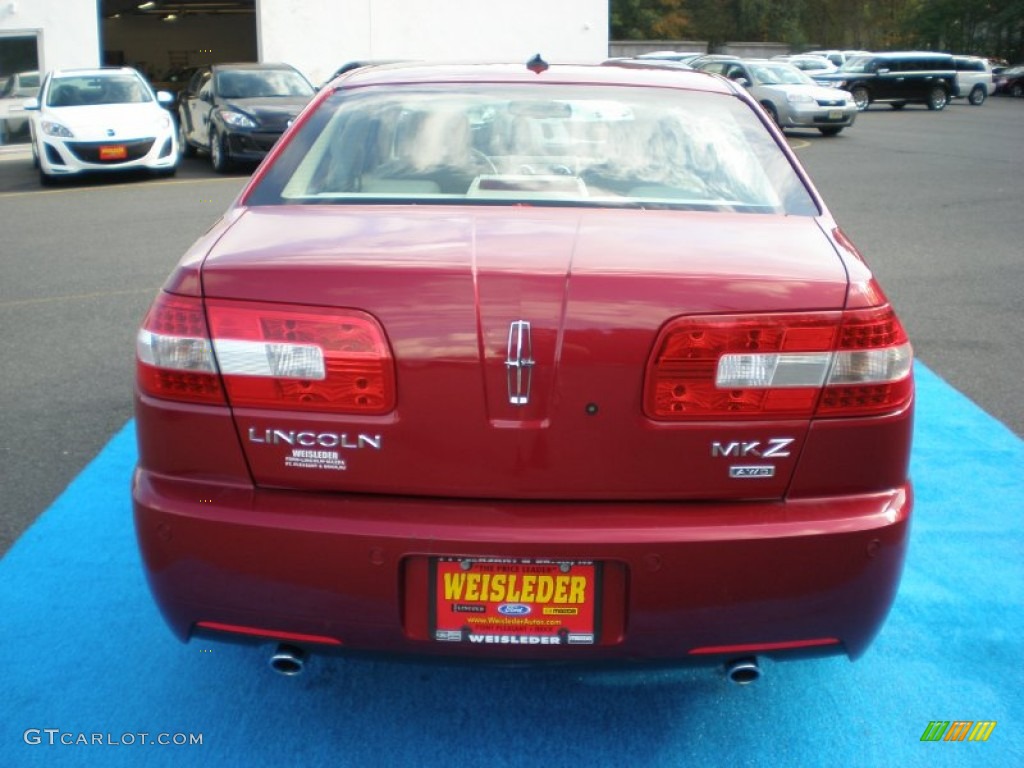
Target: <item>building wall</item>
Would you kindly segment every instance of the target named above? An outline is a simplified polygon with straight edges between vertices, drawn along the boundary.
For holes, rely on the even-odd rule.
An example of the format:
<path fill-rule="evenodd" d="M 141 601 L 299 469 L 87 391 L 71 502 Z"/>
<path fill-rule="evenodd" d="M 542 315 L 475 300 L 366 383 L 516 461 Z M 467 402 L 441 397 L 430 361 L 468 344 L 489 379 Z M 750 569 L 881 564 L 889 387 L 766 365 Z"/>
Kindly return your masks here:
<path fill-rule="evenodd" d="M 39 65 L 41 69 L 84 67 L 95 66 L 99 59 L 99 26 L 96 0 L 0 0 L 0 38 L 7 36 L 37 35 L 39 46 Z"/>
<path fill-rule="evenodd" d="M 103 60 L 102 51 L 117 52 L 126 63 L 140 66 L 157 78 L 173 67 L 236 60 L 286 61 L 300 69 L 318 85 L 345 62 L 358 59 L 401 58 L 455 61 L 478 60 L 527 60 L 538 52 L 551 62 L 599 62 L 608 57 L 608 0 L 256 0 L 256 18 L 244 15 L 215 16 L 209 15 L 186 16 L 173 23 L 153 19 L 127 16 L 100 22 L 97 0 L 0 0 L 0 34 L 39 34 L 41 69 L 98 66 Z"/>
<path fill-rule="evenodd" d="M 354 60 L 408 58 L 450 61 L 485 60 L 526 61 L 539 52 L 550 62 L 599 62 L 608 57 L 608 0 L 387 0 L 256 0 L 259 59 L 289 62 L 306 73 L 314 83 L 320 83 L 345 62 Z"/>

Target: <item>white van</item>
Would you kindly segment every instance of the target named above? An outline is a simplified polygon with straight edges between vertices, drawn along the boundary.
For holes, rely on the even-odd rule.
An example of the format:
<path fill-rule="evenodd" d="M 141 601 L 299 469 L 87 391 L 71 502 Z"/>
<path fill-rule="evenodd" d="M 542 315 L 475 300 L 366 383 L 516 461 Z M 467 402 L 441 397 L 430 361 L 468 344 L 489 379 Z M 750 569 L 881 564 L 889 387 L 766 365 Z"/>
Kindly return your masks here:
<path fill-rule="evenodd" d="M 975 56 L 964 56 L 958 55 L 953 57 L 956 70 L 956 85 L 951 95 L 955 98 L 966 98 L 971 105 L 978 106 L 984 103 L 987 97 L 994 93 L 995 85 L 990 64 L 987 59 Z"/>

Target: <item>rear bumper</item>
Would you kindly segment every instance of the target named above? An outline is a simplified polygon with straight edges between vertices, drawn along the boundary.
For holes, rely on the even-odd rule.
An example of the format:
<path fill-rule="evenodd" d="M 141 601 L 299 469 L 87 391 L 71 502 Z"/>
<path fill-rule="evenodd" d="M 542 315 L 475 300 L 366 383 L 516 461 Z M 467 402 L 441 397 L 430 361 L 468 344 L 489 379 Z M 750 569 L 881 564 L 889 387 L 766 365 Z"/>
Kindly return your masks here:
<path fill-rule="evenodd" d="M 260 639 L 293 639 L 319 650 L 383 653 L 388 655 L 527 662 L 696 662 L 756 653 L 772 656 L 863 653 L 883 623 L 896 594 L 908 539 L 912 500 L 910 485 L 890 492 L 796 501 L 731 504 L 488 502 L 307 494 L 180 481 L 138 470 L 132 482 L 136 529 L 150 588 L 170 628 L 182 641 L 213 628 L 234 627 Z M 442 555 L 593 560 L 604 564 L 599 641 L 593 645 L 482 645 L 434 642 L 427 623 L 429 557 Z"/>

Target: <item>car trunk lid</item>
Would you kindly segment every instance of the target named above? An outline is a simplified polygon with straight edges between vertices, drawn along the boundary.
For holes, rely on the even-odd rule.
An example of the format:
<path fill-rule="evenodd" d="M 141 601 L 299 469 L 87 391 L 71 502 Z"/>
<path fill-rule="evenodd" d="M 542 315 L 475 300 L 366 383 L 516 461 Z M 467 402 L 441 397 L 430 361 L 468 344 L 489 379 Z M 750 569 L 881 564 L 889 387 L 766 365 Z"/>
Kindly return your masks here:
<path fill-rule="evenodd" d="M 448 497 L 656 500 L 782 497 L 808 430 L 809 417 L 766 421 L 746 418 L 655 420 L 644 414 L 645 377 L 659 333 L 672 318 L 765 313 L 840 312 L 847 296 L 847 276 L 840 258 L 814 218 L 699 212 L 575 209 L 556 207 L 328 206 L 255 208 L 246 211 L 214 246 L 203 266 L 204 297 L 287 306 L 345 308 L 367 313 L 381 324 L 394 357 L 396 407 L 383 414 L 360 415 L 233 405 L 237 428 L 255 481 L 261 486 Z"/>

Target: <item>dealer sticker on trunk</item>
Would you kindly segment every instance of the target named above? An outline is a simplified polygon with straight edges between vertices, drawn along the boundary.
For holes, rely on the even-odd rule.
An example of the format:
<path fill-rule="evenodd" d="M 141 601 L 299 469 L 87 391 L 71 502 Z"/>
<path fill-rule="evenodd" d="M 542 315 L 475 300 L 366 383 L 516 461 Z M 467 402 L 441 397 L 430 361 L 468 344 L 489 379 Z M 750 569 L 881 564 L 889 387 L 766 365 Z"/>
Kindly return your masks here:
<path fill-rule="evenodd" d="M 431 560 L 431 634 L 436 641 L 478 644 L 527 645 L 591 645 L 596 643 L 600 567 L 592 561 L 567 561 L 524 559 L 442 557 Z"/>

